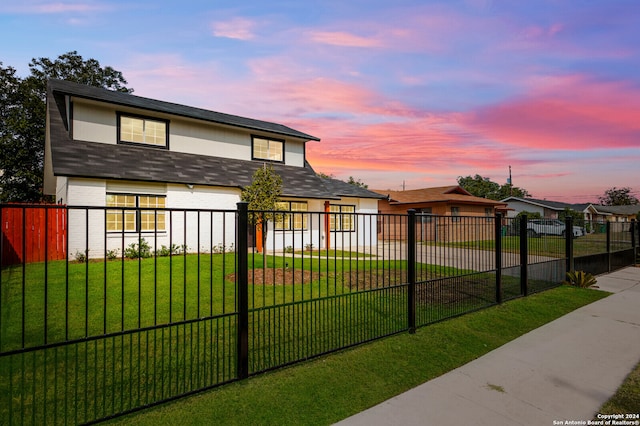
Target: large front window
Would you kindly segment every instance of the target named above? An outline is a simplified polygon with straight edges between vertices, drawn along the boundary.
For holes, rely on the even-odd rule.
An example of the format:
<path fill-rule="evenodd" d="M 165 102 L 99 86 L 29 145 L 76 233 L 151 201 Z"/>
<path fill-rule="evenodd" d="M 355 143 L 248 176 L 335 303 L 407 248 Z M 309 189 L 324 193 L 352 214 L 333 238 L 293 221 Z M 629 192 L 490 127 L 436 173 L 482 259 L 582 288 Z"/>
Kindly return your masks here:
<path fill-rule="evenodd" d="M 307 230 L 307 214 L 297 213 L 277 213 L 275 216 L 275 229 L 280 231 L 291 230 Z M 285 201 L 276 203 L 276 208 L 281 211 L 288 212 L 306 212 L 308 211 L 306 202 L 301 202 Z"/>
<path fill-rule="evenodd" d="M 252 146 L 252 155 L 253 159 L 257 159 L 278 162 L 284 162 L 284 141 L 263 138 L 254 136 Z"/>
<path fill-rule="evenodd" d="M 168 131 L 167 133 L 168 122 L 162 120 L 139 117 L 135 116 L 119 115 L 119 133 L 118 141 L 121 143 L 129 143 L 142 144 L 163 147 L 168 147 Z"/>
<path fill-rule="evenodd" d="M 330 212 L 332 213 L 330 216 L 330 231 L 355 231 L 355 206 L 349 205 L 330 205 Z"/>
<path fill-rule="evenodd" d="M 142 232 L 165 231 L 166 227 L 165 214 L 164 210 L 156 210 L 165 208 L 165 196 L 126 194 L 107 194 L 106 203 L 107 207 L 112 207 L 107 212 L 106 220 L 107 232 Z M 154 209 L 154 210 L 142 210 L 145 208 Z"/>

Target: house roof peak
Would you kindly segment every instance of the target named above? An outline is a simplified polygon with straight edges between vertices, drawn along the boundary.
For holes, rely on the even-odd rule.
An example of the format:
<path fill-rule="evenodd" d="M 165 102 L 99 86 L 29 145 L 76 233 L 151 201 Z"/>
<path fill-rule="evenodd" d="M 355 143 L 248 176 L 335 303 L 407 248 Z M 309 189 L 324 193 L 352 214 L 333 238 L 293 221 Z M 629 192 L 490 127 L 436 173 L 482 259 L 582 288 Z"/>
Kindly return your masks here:
<path fill-rule="evenodd" d="M 304 133 L 281 124 L 223 113 L 200 108 L 187 106 L 165 101 L 156 100 L 135 95 L 77 83 L 64 80 L 50 79 L 48 83 L 49 89 L 55 97 L 67 95 L 114 104 L 174 115 L 211 122 L 229 126 L 264 132 L 301 139 L 307 141 L 321 141 L 317 137 Z"/>

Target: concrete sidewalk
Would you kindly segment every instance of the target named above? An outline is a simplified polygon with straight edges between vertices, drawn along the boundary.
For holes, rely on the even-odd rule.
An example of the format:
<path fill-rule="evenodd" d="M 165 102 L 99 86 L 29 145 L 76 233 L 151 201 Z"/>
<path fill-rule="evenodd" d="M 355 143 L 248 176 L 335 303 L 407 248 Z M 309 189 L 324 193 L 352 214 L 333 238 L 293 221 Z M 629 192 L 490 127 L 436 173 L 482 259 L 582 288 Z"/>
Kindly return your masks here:
<path fill-rule="evenodd" d="M 523 336 L 459 368 L 338 423 L 342 426 L 373 425 L 553 425 L 555 421 L 586 421 L 593 418 L 602 404 L 608 400 L 640 359 L 640 267 L 630 267 L 599 277 L 597 287 L 615 294 L 570 313 Z"/>

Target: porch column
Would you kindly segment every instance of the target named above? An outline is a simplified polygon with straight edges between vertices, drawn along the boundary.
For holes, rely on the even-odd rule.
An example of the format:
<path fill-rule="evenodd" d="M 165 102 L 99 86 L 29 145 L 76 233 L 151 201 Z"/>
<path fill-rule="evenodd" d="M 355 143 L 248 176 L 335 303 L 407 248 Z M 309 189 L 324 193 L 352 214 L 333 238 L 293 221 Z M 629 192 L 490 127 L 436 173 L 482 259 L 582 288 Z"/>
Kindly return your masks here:
<path fill-rule="evenodd" d="M 326 250 L 329 250 L 331 246 L 330 241 L 331 237 L 330 236 L 330 215 L 329 217 L 330 209 L 330 202 L 325 200 L 324 205 L 324 210 L 325 212 L 324 219 L 325 237 L 326 241 L 325 246 Z"/>
<path fill-rule="evenodd" d="M 253 225 L 255 229 L 256 241 L 255 240 L 256 249 L 258 253 L 263 253 L 263 225 L 262 220 L 260 220 L 254 225 Z"/>

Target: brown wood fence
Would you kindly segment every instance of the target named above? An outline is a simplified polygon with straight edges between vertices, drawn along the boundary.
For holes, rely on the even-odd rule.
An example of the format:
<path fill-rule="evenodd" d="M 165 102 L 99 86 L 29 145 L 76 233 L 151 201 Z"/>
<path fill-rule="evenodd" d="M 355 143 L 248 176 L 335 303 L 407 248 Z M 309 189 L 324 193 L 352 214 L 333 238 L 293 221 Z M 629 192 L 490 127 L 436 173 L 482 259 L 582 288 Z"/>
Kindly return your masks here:
<path fill-rule="evenodd" d="M 60 260 L 66 258 L 67 209 L 63 206 L 53 206 L 47 205 L 37 206 L 3 205 L 1 219 L 2 232 L 1 249 L 2 256 L 1 261 L 2 266 L 24 263 L 39 262 L 47 260 Z"/>

